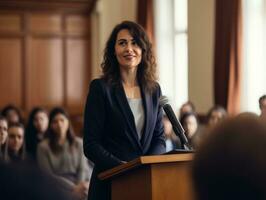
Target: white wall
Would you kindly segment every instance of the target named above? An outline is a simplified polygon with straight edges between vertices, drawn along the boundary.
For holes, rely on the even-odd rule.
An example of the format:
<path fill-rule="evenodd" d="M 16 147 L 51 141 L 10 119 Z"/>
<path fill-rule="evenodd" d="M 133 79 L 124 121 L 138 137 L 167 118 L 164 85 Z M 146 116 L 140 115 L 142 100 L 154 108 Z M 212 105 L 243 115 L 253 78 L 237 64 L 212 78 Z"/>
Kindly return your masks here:
<path fill-rule="evenodd" d="M 195 103 L 198 112 L 203 113 L 207 112 L 209 108 L 213 105 L 214 100 L 213 83 L 213 56 L 214 44 L 215 4 L 215 0 L 188 0 L 188 44 L 189 66 L 189 99 Z"/>
<path fill-rule="evenodd" d="M 93 78 L 97 77 L 100 73 L 100 64 L 102 60 L 103 52 L 106 42 L 111 32 L 115 25 L 123 21 L 123 20 L 127 20 L 136 21 L 136 12 L 137 0 L 98 0 L 97 3 L 96 8 L 92 14 L 92 71 L 92 76 Z"/>

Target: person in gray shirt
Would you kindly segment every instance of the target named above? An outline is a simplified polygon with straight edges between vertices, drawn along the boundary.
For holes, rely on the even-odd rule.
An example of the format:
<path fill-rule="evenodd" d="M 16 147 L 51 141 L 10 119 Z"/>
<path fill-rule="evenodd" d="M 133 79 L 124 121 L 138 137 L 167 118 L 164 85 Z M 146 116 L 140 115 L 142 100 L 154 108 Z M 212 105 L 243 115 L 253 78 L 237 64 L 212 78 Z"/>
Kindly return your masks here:
<path fill-rule="evenodd" d="M 83 153 L 83 149 L 82 140 L 74 135 L 70 122 L 68 115 L 62 108 L 54 108 L 51 112 L 49 118 L 49 126 L 47 134 L 47 138 L 42 141 L 38 146 L 37 151 L 37 160 L 40 167 L 45 170 L 49 172 L 61 182 L 63 187 L 68 190 L 72 191 L 73 196 L 79 199 L 86 199 L 89 183 L 89 176 L 88 163 Z"/>

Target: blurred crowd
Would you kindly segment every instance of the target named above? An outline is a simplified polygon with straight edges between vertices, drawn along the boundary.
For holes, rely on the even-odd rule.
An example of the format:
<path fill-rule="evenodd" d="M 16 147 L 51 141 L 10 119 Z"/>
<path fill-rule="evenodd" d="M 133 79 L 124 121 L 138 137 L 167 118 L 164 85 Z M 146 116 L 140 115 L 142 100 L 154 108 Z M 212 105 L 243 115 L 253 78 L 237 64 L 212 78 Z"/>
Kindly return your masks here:
<path fill-rule="evenodd" d="M 228 115 L 227 110 L 223 106 L 219 105 L 215 105 L 209 109 L 207 113 L 197 113 L 196 108 L 192 101 L 188 101 L 183 103 L 179 109 L 176 115 L 177 115 L 181 124 L 185 131 L 185 134 L 192 148 L 196 150 L 198 147 L 215 127 L 221 122 L 228 118 L 233 117 Z M 180 139 L 174 132 L 171 124 L 169 120 L 165 114 L 163 120 L 165 130 L 166 144 L 166 152 L 176 149 L 182 148 L 181 144 Z M 257 115 L 260 119 L 266 122 L 266 95 L 264 95 L 259 98 L 258 104 L 261 113 L 259 115 L 252 113 L 253 115 Z M 243 112 L 239 114 L 244 114 Z"/>
<path fill-rule="evenodd" d="M 60 192 L 68 194 L 67 196 L 71 199 L 79 200 L 86 199 L 93 165 L 84 155 L 82 138 L 78 137 L 73 130 L 70 118 L 67 112 L 62 107 L 55 107 L 49 113 L 46 109 L 39 107 L 34 108 L 30 113 L 27 120 L 23 119 L 20 110 L 11 104 L 2 109 L 0 117 L 0 165 L 1 171 L 0 175 L 1 179 L 0 184 L 13 184 L 14 181 L 19 185 L 14 179 L 4 179 L 10 173 L 23 179 L 30 173 L 26 171 L 22 177 L 17 170 L 21 170 L 26 163 L 33 167 L 30 176 L 35 175 L 39 178 L 40 174 L 36 175 L 36 168 L 51 177 L 52 183 L 60 187 Z M 199 115 L 194 104 L 190 101 L 186 102 L 181 106 L 177 115 L 181 124 L 185 130 L 185 134 L 190 144 L 195 151 L 199 151 L 196 155 L 193 174 L 195 179 L 196 190 L 202 199 L 211 199 L 206 197 L 206 190 L 208 190 L 208 195 L 211 195 L 209 188 L 213 190 L 215 195 L 219 187 L 224 188 L 221 181 L 219 185 L 212 183 L 220 178 L 232 176 L 232 172 L 224 172 L 227 168 L 222 166 L 228 164 L 223 162 L 230 162 L 235 159 L 237 163 L 241 163 L 242 155 L 249 155 L 247 148 L 261 148 L 266 150 L 266 136 L 258 139 L 259 141 L 252 142 L 252 138 L 261 136 L 260 123 L 266 124 L 266 95 L 262 95 L 259 99 L 260 114 L 245 112 L 234 118 L 228 115 L 226 109 L 219 105 L 212 106 L 207 113 Z M 163 120 L 166 144 L 166 150 L 182 149 L 180 138 L 174 132 L 171 124 L 166 115 L 164 115 Z M 252 151 L 250 157 L 252 161 L 266 167 L 265 163 L 255 156 L 258 151 Z M 209 169 L 215 166 L 217 170 L 230 175 L 220 176 L 210 170 L 206 171 L 206 167 Z M 44 187 L 49 182 L 45 181 L 37 183 Z M 211 161 L 214 156 L 218 156 L 220 161 L 216 159 L 214 164 Z M 26 184 L 22 184 L 25 189 L 26 195 L 28 189 Z M 229 160 L 224 159 L 226 154 L 233 156 L 228 158 Z M 239 143 L 240 137 L 244 139 L 240 145 Z M 29 181 L 33 182 L 36 180 L 29 177 Z M 235 154 L 230 153 L 235 149 L 237 150 Z M 241 176 L 247 172 L 239 172 Z M 265 142 L 265 148 L 258 145 L 263 145 Z M 265 185 L 264 179 L 261 185 Z M 244 185 L 245 181 L 239 181 Z M 255 131 L 250 131 L 252 127 Z M 232 135 L 232 139 L 227 135 Z M 10 171 L 16 169 L 14 173 Z M 225 152 L 223 148 L 228 149 Z M 222 156 L 220 152 L 224 152 Z M 3 193 L 9 195 L 9 193 Z"/>
<path fill-rule="evenodd" d="M 44 172 L 48 174 L 59 183 L 61 189 L 70 194 L 73 199 L 86 199 L 93 165 L 91 162 L 86 159 L 83 153 L 83 144 L 82 139 L 75 134 L 72 127 L 70 118 L 68 114 L 63 108 L 57 107 L 53 108 L 49 113 L 44 108 L 38 107 L 34 108 L 30 113 L 27 121 L 23 120 L 20 110 L 11 104 L 3 108 L 0 117 L 0 158 L 3 163 L 19 166 L 26 163 L 32 166 L 36 166 Z"/>

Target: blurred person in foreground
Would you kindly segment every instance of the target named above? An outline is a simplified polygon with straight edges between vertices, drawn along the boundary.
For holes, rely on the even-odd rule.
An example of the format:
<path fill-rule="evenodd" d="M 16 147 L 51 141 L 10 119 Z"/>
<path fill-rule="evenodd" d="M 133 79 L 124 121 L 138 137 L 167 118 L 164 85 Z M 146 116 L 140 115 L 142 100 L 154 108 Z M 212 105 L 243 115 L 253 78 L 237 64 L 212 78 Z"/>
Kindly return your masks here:
<path fill-rule="evenodd" d="M 233 200 L 237 199 L 246 200 L 266 200 L 266 161 L 265 157 L 266 147 L 266 128 L 259 118 L 253 114 L 245 113 L 235 118 L 226 120 L 217 125 L 211 132 L 206 139 L 201 145 L 196 154 L 193 163 L 193 176 L 197 200 Z"/>
<path fill-rule="evenodd" d="M 57 181 L 55 180 L 47 174 L 43 172 L 36 167 L 27 163 L 20 163 L 19 165 L 12 163 L 4 163 L 0 161 L 0 199 L 7 200 L 66 200 L 70 200 L 69 195 L 61 190 Z"/>

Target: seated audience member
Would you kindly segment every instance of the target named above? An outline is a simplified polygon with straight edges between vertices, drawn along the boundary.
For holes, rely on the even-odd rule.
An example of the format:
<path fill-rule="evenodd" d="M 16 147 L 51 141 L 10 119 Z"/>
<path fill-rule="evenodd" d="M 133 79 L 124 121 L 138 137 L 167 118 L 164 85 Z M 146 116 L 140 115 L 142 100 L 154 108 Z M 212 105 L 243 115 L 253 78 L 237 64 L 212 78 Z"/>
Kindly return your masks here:
<path fill-rule="evenodd" d="M 22 123 L 23 125 L 24 120 L 23 122 L 22 116 L 20 111 L 16 106 L 12 105 L 7 105 L 9 106 L 4 107 L 2 111 L 2 115 L 7 118 L 8 123 Z"/>
<path fill-rule="evenodd" d="M 194 158 L 193 165 L 193 177 L 195 188 L 196 200 L 234 200 L 238 199 L 245 200 L 266 200 L 266 161 L 265 157 L 266 147 L 266 128 L 259 118 L 253 115 L 245 114 L 232 119 L 229 119 L 219 124 L 214 128 L 199 148 Z"/>
<path fill-rule="evenodd" d="M 179 138 L 177 137 L 172 128 L 172 126 L 167 116 L 165 114 L 163 117 L 164 132 L 165 136 L 166 141 L 165 139 L 166 145 L 166 152 L 168 152 L 175 149 L 181 149 L 181 143 Z"/>
<path fill-rule="evenodd" d="M 222 106 L 217 105 L 213 107 L 209 110 L 209 111 L 207 115 L 207 120 L 208 120 L 207 122 L 209 127 L 213 127 L 214 126 L 219 122 L 223 120 L 227 116 L 227 112 L 226 111 Z"/>
<path fill-rule="evenodd" d="M 6 160 L 7 154 L 7 146 L 8 130 L 8 123 L 6 119 L 2 116 L 0 116 L 0 160 Z"/>
<path fill-rule="evenodd" d="M 5 200 L 70 200 L 69 195 L 64 193 L 58 186 L 57 181 L 52 178 L 38 169 L 38 168 L 28 164 L 29 163 L 20 163 L 19 165 L 12 163 L 2 163 L 0 160 L 0 199 Z"/>
<path fill-rule="evenodd" d="M 8 154 L 7 161 L 10 162 L 18 162 L 25 161 L 26 159 L 26 155 L 24 139 L 24 133 L 25 135 L 24 127 L 22 124 L 18 123 L 11 123 L 13 124 L 9 124 L 8 133 Z"/>
<path fill-rule="evenodd" d="M 29 118 L 26 130 L 26 149 L 29 154 L 33 159 L 34 160 L 36 160 L 36 155 L 37 147 L 38 143 L 42 141 L 43 140 L 48 127 L 48 123 L 49 121 L 47 112 L 43 108 L 37 107 L 30 112 Z"/>
<path fill-rule="evenodd" d="M 188 113 L 184 113 L 180 120 L 180 122 L 183 127 L 185 131 L 185 134 L 190 144 L 194 149 L 198 146 L 199 140 L 199 128 L 198 119 L 196 114 L 192 112 L 186 112 Z"/>
<path fill-rule="evenodd" d="M 262 120 L 266 121 L 266 95 L 264 95 L 260 97 L 259 100 L 259 106 L 261 111 L 260 115 L 261 119 L 264 119 Z"/>
<path fill-rule="evenodd" d="M 40 143 L 37 148 L 37 159 L 40 167 L 47 171 L 55 177 L 62 183 L 62 187 L 67 190 L 72 192 L 73 196 L 79 199 L 85 199 L 87 194 L 89 183 L 89 178 L 87 161 L 84 155 L 83 151 L 82 140 L 74 135 L 69 118 L 68 114 L 61 108 L 54 108 L 51 112 L 49 116 L 49 127 L 47 133 L 47 138 Z"/>
<path fill-rule="evenodd" d="M 195 114 L 196 110 L 194 104 L 190 101 L 189 101 L 185 102 L 185 103 L 181 105 L 179 112 L 179 119 L 181 119 L 182 115 L 189 112 L 194 112 Z"/>

